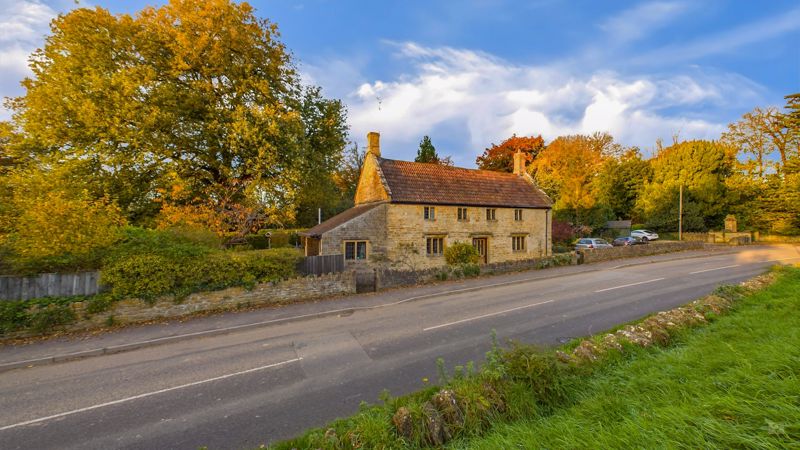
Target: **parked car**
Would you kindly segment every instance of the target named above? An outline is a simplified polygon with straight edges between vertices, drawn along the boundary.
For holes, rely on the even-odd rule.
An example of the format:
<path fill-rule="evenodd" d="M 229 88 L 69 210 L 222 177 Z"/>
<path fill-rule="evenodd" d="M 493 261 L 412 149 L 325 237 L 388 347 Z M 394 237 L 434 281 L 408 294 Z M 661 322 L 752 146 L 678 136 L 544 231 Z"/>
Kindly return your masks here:
<path fill-rule="evenodd" d="M 654 232 L 646 230 L 635 230 L 631 232 L 631 237 L 638 238 L 645 242 L 649 241 L 658 240 L 659 238 L 658 234 Z"/>
<path fill-rule="evenodd" d="M 631 236 L 626 237 L 621 237 L 617 238 L 612 241 L 612 245 L 616 247 L 617 246 L 628 246 L 645 244 L 648 242 L 641 239 Z"/>
<path fill-rule="evenodd" d="M 613 246 L 603 239 L 599 238 L 581 238 L 576 242 L 575 246 L 575 250 L 587 250 L 607 248 L 612 248 Z"/>

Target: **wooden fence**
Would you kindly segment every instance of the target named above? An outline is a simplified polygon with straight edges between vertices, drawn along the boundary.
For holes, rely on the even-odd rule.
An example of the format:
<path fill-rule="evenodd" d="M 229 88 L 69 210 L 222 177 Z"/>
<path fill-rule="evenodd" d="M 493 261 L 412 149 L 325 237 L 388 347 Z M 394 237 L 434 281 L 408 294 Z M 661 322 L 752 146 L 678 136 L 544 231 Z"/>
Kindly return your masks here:
<path fill-rule="evenodd" d="M 335 254 L 333 255 L 309 256 L 300 261 L 297 268 L 299 272 L 305 275 L 319 275 L 327 273 L 334 273 L 343 272 L 345 268 L 344 254 Z"/>
<path fill-rule="evenodd" d="M 0 300 L 25 300 L 33 298 L 55 296 L 95 295 L 100 291 L 99 282 L 99 272 L 84 272 L 67 274 L 50 273 L 27 277 L 0 276 Z"/>

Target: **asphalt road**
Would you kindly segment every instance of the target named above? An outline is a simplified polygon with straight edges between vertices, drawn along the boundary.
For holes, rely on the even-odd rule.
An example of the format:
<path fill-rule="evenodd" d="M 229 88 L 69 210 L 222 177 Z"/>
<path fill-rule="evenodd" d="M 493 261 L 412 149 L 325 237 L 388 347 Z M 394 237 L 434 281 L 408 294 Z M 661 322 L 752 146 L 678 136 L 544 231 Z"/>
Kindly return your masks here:
<path fill-rule="evenodd" d="M 356 412 L 361 401 L 374 402 L 383 388 L 398 396 L 423 386 L 422 378 L 436 379 L 435 359 L 442 357 L 450 367 L 471 360 L 480 361 L 490 346 L 490 333 L 495 329 L 499 338 L 547 345 L 598 332 L 656 311 L 670 309 L 708 293 L 720 284 L 739 282 L 763 272 L 771 264 L 800 262 L 798 247 L 785 247 L 749 249 L 733 254 L 655 263 L 486 287 L 479 290 L 457 292 L 371 310 L 262 327 L 225 335 L 194 339 L 117 354 L 0 373 L 0 449 L 193 449 L 204 445 L 212 449 L 250 448 L 299 434 L 305 429 Z"/>

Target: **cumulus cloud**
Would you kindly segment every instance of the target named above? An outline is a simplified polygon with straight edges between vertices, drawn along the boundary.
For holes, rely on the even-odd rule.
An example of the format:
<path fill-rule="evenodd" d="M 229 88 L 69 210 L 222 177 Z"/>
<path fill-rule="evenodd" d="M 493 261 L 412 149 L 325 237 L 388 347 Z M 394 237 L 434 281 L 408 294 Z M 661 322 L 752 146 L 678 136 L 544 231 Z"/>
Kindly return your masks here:
<path fill-rule="evenodd" d="M 51 7 L 39 1 L 31 0 L 0 0 L 0 9 L 3 13 L 0 17 L 0 71 L 3 75 L 0 81 L 0 97 L 6 97 L 18 95 L 22 93 L 19 83 L 23 78 L 30 75 L 27 63 L 28 56 L 37 48 L 42 45 L 43 36 L 49 32 L 49 22 L 58 14 Z M 0 121 L 10 117 L 10 112 L 0 106 Z"/>
<path fill-rule="evenodd" d="M 380 130 L 392 157 L 412 158 L 421 135 L 430 134 L 436 140 L 437 130 L 460 128 L 465 134 L 458 139 L 464 148 L 445 149 L 445 153 L 453 153 L 459 164 L 472 165 L 476 154 L 492 143 L 498 143 L 515 133 L 519 135 L 541 134 L 548 140 L 560 135 L 606 131 L 625 144 L 652 148 L 657 138 L 668 139 L 678 132 L 682 138 L 717 138 L 724 125 L 702 115 L 702 111 L 709 107 L 729 107 L 731 102 L 753 102 L 761 93 L 761 87 L 743 77 L 728 74 L 695 72 L 672 75 L 625 75 L 612 71 L 584 72 L 577 67 L 554 66 L 548 67 L 517 65 L 483 52 L 443 47 L 431 48 L 412 43 L 395 44 L 399 56 L 408 60 L 407 71 L 391 80 L 379 80 L 362 84 L 347 98 L 353 135 L 358 139 L 370 130 Z"/>

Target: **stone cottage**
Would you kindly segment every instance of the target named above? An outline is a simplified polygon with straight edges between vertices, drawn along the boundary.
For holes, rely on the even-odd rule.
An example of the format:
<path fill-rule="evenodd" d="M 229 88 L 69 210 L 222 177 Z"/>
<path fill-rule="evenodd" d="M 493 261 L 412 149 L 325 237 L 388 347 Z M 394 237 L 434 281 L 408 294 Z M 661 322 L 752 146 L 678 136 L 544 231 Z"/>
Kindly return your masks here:
<path fill-rule="evenodd" d="M 467 242 L 476 247 L 484 264 L 551 255 L 551 201 L 526 172 L 524 155 L 520 153 L 514 156 L 514 173 L 506 173 L 387 159 L 381 157 L 379 133 L 368 133 L 368 147 L 355 198 L 355 206 L 302 233 L 306 256 L 344 254 L 347 265 L 369 265 L 387 263 L 395 267 L 413 270 L 444 265 L 444 248 L 456 242 Z"/>

